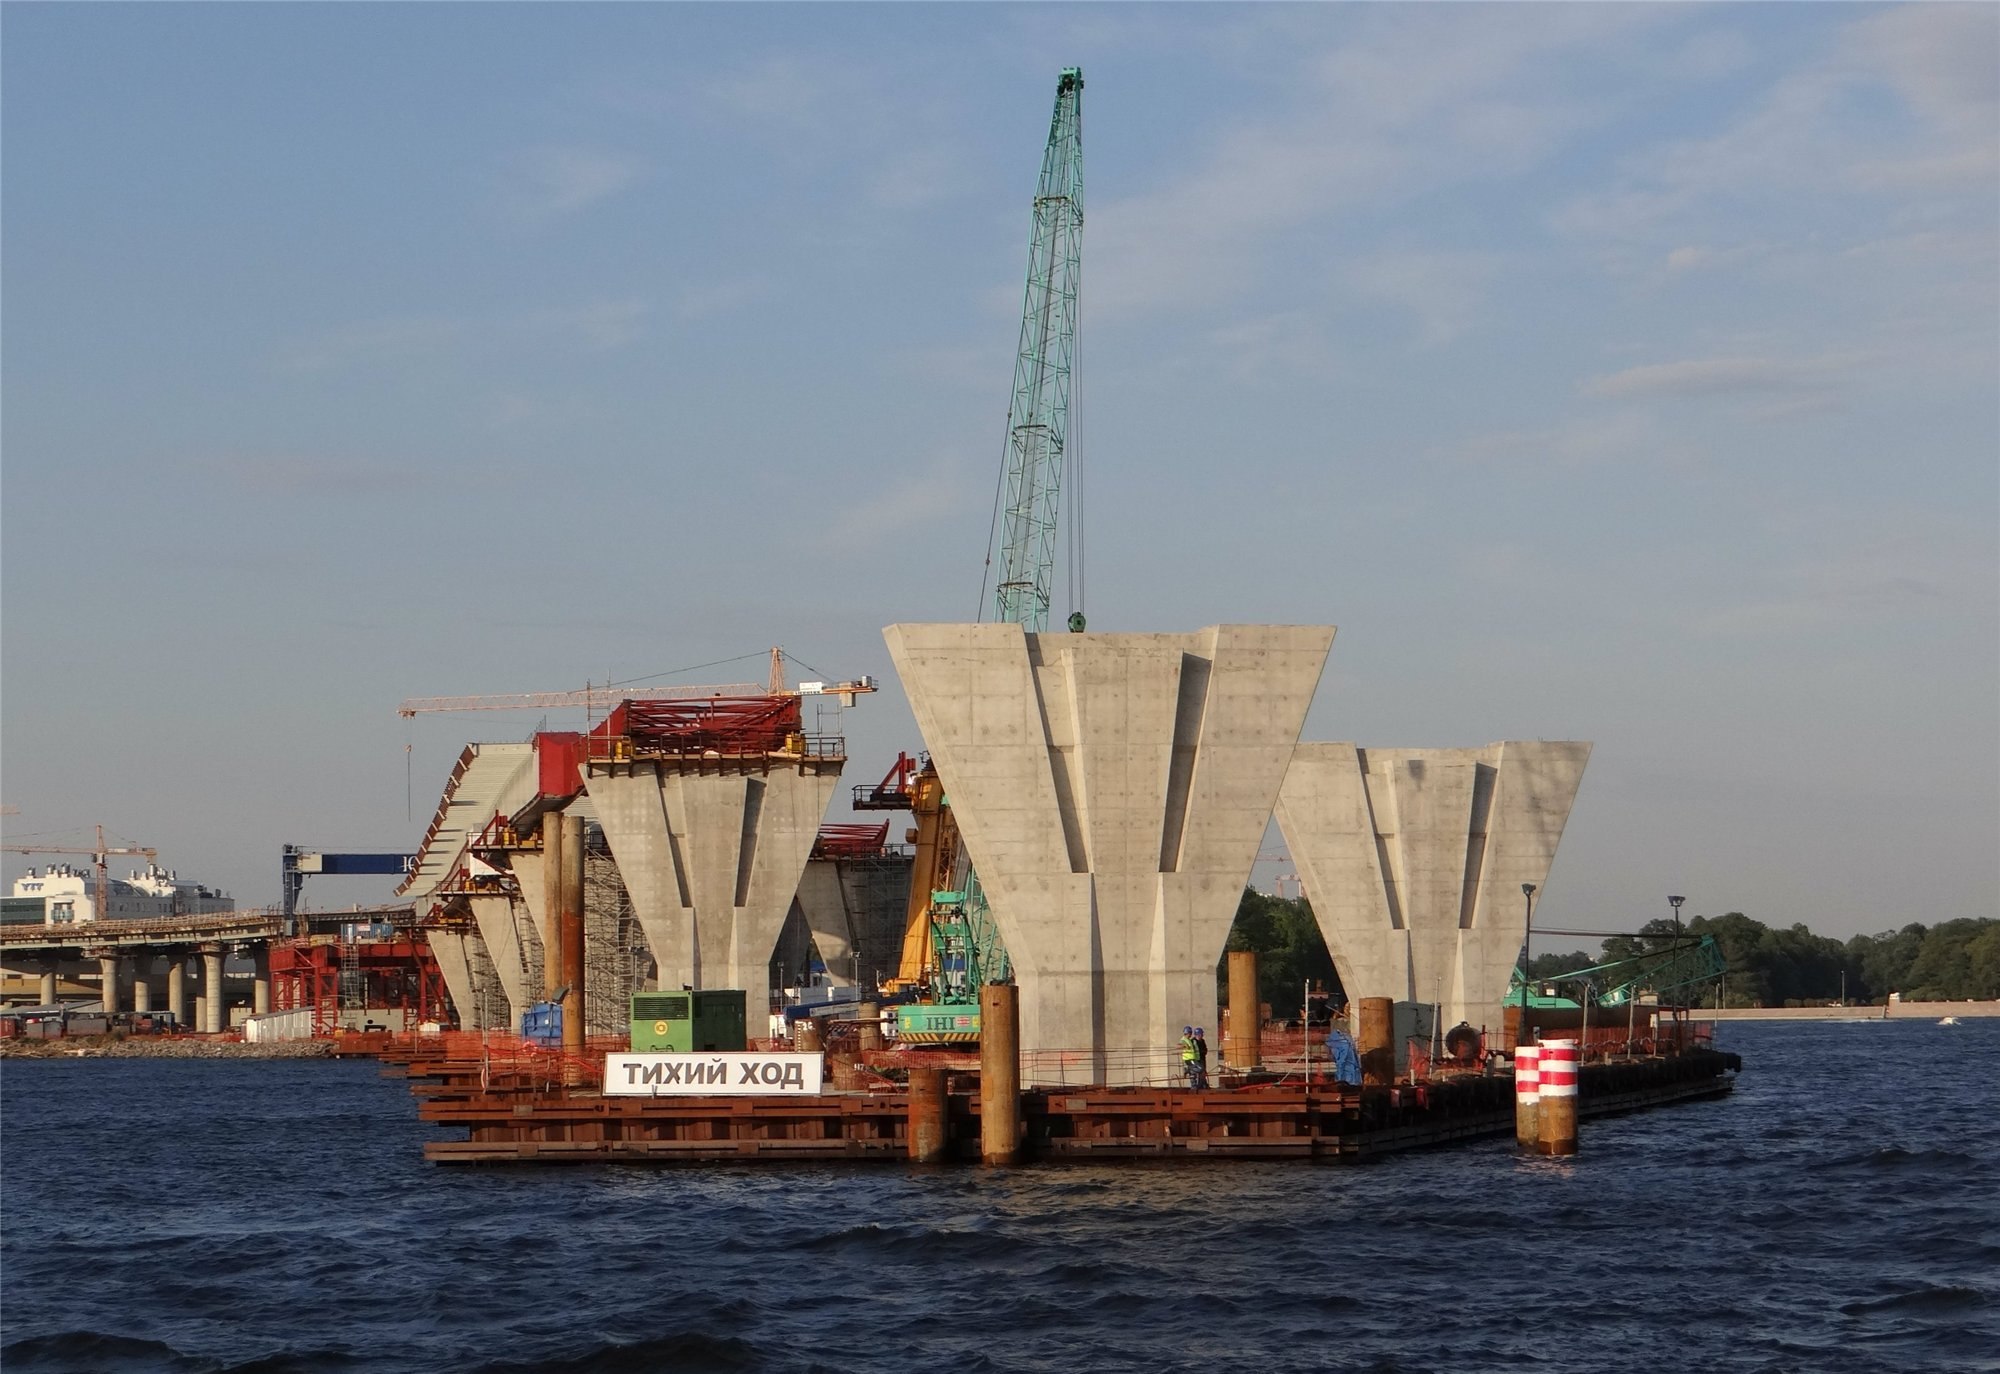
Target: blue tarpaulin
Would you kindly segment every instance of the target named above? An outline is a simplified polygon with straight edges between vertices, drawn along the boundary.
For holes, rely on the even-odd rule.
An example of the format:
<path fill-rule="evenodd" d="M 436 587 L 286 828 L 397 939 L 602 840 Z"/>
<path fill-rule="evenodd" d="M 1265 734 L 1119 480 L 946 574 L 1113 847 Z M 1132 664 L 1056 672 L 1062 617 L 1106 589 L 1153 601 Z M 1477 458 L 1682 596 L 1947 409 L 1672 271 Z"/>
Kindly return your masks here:
<path fill-rule="evenodd" d="M 1329 1033 L 1325 1043 L 1337 1080 L 1344 1084 L 1359 1085 L 1362 1080 L 1359 1058 L 1352 1039 L 1344 1032 L 1336 1030 Z"/>

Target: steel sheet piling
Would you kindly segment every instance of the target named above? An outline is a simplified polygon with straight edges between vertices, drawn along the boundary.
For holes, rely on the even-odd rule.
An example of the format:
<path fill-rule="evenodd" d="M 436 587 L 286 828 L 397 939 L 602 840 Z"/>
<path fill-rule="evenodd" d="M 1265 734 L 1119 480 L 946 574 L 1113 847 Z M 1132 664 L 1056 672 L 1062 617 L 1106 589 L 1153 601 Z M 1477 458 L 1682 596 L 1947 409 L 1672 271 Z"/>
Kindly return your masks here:
<path fill-rule="evenodd" d="M 1387 1086 L 1393 1083 L 1395 1075 L 1395 1056 L 1392 1040 L 1392 999 L 1384 997 L 1361 998 L 1358 1004 L 1357 1047 L 1365 1086 Z"/>
<path fill-rule="evenodd" d="M 562 820 L 562 867 L 560 919 L 562 974 L 568 989 L 562 1004 L 562 1047 L 567 1056 L 580 1056 L 585 1049 L 586 1034 L 584 884 L 585 851 L 583 818 L 565 815 Z"/>
<path fill-rule="evenodd" d="M 1540 1086 L 1539 1069 L 1540 1045 L 1522 1045 L 1516 1047 L 1513 1058 L 1515 1079 L 1517 1148 L 1531 1152 L 1539 1147 L 1539 1116 Z"/>
<path fill-rule="evenodd" d="M 1261 1063 L 1261 1030 L 1258 988 L 1258 956 L 1255 950 L 1233 950 L 1228 952 L 1228 1038 L 1225 1045 L 1226 1062 L 1232 1067 L 1241 1070 L 1256 1069 Z"/>
<path fill-rule="evenodd" d="M 980 988 L 980 1066 L 981 1158 L 987 1165 L 1009 1165 L 1018 1161 L 1020 1136 L 1019 988 L 1010 984 L 990 984 Z"/>
<path fill-rule="evenodd" d="M 545 929 L 541 932 L 544 949 L 544 970 L 543 997 L 548 998 L 563 984 L 563 964 L 561 918 L 564 873 L 563 854 L 564 815 L 553 813 L 544 817 L 542 824 L 543 854 L 542 877 L 544 899 Z"/>
<path fill-rule="evenodd" d="M 938 1163 L 945 1159 L 948 1148 L 948 1104 L 946 1073 L 939 1068 L 911 1067 L 908 1077 L 907 1147 L 910 1161 L 924 1164 Z"/>
<path fill-rule="evenodd" d="M 1567 1156 L 1577 1153 L 1577 1091 L 1578 1043 L 1574 1040 L 1553 1040 L 1542 1043 L 1539 1071 L 1540 1089 L 1538 1150 L 1545 1155 Z"/>

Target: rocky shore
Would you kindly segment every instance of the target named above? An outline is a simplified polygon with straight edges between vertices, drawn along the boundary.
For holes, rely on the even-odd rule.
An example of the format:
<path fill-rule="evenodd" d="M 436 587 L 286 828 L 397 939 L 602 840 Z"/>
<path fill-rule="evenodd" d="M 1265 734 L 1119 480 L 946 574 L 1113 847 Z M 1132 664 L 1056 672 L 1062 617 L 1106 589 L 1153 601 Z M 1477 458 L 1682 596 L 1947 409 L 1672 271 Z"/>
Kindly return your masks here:
<path fill-rule="evenodd" d="M 304 1059 L 330 1056 L 333 1043 L 322 1039 L 257 1043 L 218 1041 L 186 1036 L 72 1037 L 49 1041 L 17 1039 L 0 1040 L 0 1058 L 38 1058 L 53 1059 L 103 1057 L 108 1058 L 213 1059 Z"/>

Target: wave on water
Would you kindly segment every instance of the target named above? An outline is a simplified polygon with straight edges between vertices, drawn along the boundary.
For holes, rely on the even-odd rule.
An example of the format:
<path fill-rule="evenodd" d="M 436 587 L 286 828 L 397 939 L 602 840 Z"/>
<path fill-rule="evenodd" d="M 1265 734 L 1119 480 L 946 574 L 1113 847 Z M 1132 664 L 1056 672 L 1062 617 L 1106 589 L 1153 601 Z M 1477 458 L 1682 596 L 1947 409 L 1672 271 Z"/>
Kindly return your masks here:
<path fill-rule="evenodd" d="M 1727 1028 L 1746 1066 L 1733 1098 L 1587 1123 L 1574 1160 L 1522 1160 L 1505 1140 L 1390 1158 L 1364 1166 L 1263 1163 L 909 1170 L 893 1165 L 692 1169 L 448 1169 L 427 1165 L 408 1088 L 364 1062 L 21 1061 L 0 1078 L 0 1126 L 8 1164 L 0 1256 L 5 1374 L 491 1374 L 780 1370 L 1120 1371 L 1255 1370 L 1257 1374 L 1597 1371 L 1637 1357 L 1689 1369 L 1826 1374 L 1995 1371 L 2000 1288 L 1985 1281 L 2000 1253 L 2000 1132 L 1987 1079 L 2000 1050 L 2000 1021 L 1949 1031 L 1890 1024 L 1863 1038 L 1801 1022 Z M 1953 1055 L 1912 1053 L 1930 1035 L 1953 1036 Z"/>

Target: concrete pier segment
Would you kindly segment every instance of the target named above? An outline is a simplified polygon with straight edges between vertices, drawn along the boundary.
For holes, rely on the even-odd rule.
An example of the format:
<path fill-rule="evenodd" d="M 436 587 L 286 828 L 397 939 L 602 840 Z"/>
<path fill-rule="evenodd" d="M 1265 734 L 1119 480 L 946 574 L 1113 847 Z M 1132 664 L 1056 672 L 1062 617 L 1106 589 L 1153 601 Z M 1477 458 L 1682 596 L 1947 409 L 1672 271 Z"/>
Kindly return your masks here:
<path fill-rule="evenodd" d="M 814 860 L 807 863 L 801 875 L 796 899 L 832 985 L 851 986 L 859 981 L 854 964 L 854 924 L 837 864 L 829 860 Z"/>
<path fill-rule="evenodd" d="M 449 999 L 458 1016 L 460 1029 L 469 1030 L 479 1029 L 471 965 L 464 935 L 458 930 L 433 926 L 424 935 L 438 968 Z"/>
<path fill-rule="evenodd" d="M 1348 742 L 1299 745 L 1278 800 L 1277 818 L 1348 996 L 1438 1003 L 1447 1023 L 1497 1024 L 1498 1010 L 1527 931 L 1522 882 L 1543 889 L 1591 749 L 1588 742 L 1526 740 L 1470 749 L 1362 749 Z"/>
<path fill-rule="evenodd" d="M 509 1008 L 511 1025 L 517 1027 L 521 1016 L 531 1004 L 531 983 L 527 961 L 529 952 L 524 941 L 522 927 L 531 920 L 525 909 L 506 892 L 467 894 L 465 900 L 485 945 Z"/>
<path fill-rule="evenodd" d="M 589 796 L 657 965 L 656 987 L 744 988 L 757 1000 L 769 984 L 769 962 L 840 774 L 840 760 L 807 758 L 796 764 L 777 763 L 767 771 L 707 771 L 666 761 L 590 761 L 586 778 Z"/>
<path fill-rule="evenodd" d="M 902 853 L 856 857 L 822 857 L 810 859 L 800 879 L 797 896 L 801 914 L 833 985 L 870 985 L 877 977 L 887 977 L 898 970 L 913 866 L 910 857 Z"/>
<path fill-rule="evenodd" d="M 1188 634 L 1029 634 L 1013 624 L 890 625 L 884 634 L 1017 972 L 1024 1051 L 1088 1050 L 1098 1081 L 1128 1082 L 1172 1074 L 1171 1051 L 1181 1025 L 1216 1023 L 1215 969 L 1335 633 L 1331 626 L 1219 626 Z"/>

